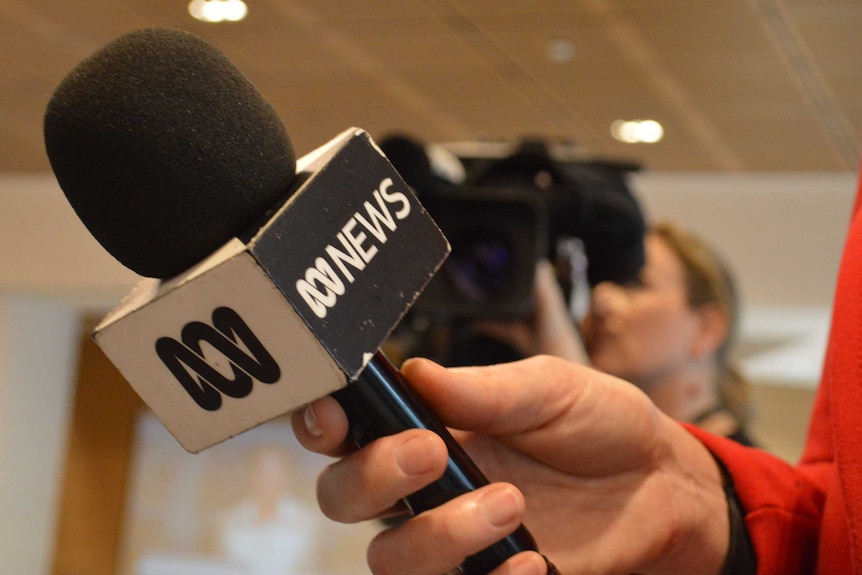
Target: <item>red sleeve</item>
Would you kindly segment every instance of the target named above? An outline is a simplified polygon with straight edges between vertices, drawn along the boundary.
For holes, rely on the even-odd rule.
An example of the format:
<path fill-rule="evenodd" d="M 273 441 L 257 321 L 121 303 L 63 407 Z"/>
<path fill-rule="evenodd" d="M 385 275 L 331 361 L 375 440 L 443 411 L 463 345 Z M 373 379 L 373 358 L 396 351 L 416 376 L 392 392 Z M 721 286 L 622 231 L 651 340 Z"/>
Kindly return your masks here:
<path fill-rule="evenodd" d="M 758 559 L 758 575 L 798 575 L 814 573 L 824 502 L 824 490 L 804 473 L 778 458 L 770 455 L 759 449 L 746 447 L 726 438 L 715 436 L 691 425 L 686 425 L 687 429 L 698 438 L 727 469 L 732 477 L 744 513 L 746 526 Z"/>

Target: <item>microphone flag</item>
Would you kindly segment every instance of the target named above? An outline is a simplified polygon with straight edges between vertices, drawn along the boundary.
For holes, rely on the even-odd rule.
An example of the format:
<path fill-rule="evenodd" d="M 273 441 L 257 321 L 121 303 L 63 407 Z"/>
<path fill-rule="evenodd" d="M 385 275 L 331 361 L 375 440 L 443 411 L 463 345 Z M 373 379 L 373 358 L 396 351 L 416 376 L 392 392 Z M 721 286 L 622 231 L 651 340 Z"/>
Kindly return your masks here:
<path fill-rule="evenodd" d="M 365 131 L 353 127 L 297 161 L 297 176 L 285 194 L 288 199 L 242 237 L 236 237 L 190 269 L 168 280 L 145 279 L 95 328 L 95 341 L 180 444 L 191 453 L 199 451 L 325 395 L 354 380 L 397 325 L 451 251 L 448 242 L 413 193 Z"/>

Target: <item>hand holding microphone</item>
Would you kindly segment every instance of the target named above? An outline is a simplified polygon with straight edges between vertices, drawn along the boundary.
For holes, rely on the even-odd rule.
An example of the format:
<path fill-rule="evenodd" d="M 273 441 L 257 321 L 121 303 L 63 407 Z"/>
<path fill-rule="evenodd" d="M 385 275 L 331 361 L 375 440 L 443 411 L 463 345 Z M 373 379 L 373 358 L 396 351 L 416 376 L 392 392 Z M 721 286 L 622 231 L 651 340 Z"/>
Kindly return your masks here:
<path fill-rule="evenodd" d="M 190 451 L 197 451 L 332 392 L 350 419 L 350 435 L 359 446 L 413 427 L 430 430 L 443 439 L 449 453 L 442 478 L 403 498 L 416 514 L 486 485 L 487 480 L 433 414 L 417 399 L 378 349 L 448 254 L 448 244 L 405 184 L 364 132 L 351 128 L 295 163 L 292 146 L 275 112 L 222 54 L 191 34 L 168 30 L 144 30 L 115 40 L 74 69 L 56 90 L 45 114 L 45 141 L 51 165 L 66 196 L 94 237 L 123 264 L 147 278 L 96 329 L 95 340 L 176 438 Z M 461 567 L 467 574 L 486 574 L 517 553 L 537 549 L 523 526 L 465 560 Z"/>
<path fill-rule="evenodd" d="M 416 391 L 455 433 L 455 437 L 496 482 L 446 503 L 376 537 L 366 553 L 376 575 L 437 575 L 482 543 L 492 540 L 509 521 L 522 518 L 563 574 L 713 575 L 750 572 L 723 566 L 729 543 L 728 510 L 719 471 L 710 453 L 680 425 L 656 409 L 644 393 L 631 384 L 589 368 L 549 356 L 538 356 L 523 361 L 484 367 L 444 368 L 423 359 L 407 360 L 402 369 Z M 408 430 L 381 440 L 360 451 L 344 453 L 346 420 L 331 397 L 314 401 L 308 411 L 294 413 L 291 420 L 301 443 L 312 451 L 342 457 L 318 478 L 318 501 L 328 517 L 347 523 L 391 513 L 392 503 L 425 482 L 446 463 L 442 442 L 420 430 Z M 544 572 L 539 556 L 523 552 L 505 563 L 499 574 L 536 575 Z"/>

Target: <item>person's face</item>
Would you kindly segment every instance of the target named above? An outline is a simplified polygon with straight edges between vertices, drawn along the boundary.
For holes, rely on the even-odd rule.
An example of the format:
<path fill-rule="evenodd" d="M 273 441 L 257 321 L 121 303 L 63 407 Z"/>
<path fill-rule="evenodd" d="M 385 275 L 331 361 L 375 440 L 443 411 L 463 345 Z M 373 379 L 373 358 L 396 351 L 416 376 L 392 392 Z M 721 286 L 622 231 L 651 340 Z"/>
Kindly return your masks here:
<path fill-rule="evenodd" d="M 692 343 L 698 328 L 697 314 L 688 304 L 683 264 L 669 246 L 658 236 L 651 234 L 645 240 L 646 262 L 637 280 L 627 285 L 619 285 L 606 282 L 598 285 L 593 290 L 591 307 L 582 324 L 586 348 L 594 367 L 637 384 L 645 385 L 669 375 L 685 366 L 691 356 Z"/>

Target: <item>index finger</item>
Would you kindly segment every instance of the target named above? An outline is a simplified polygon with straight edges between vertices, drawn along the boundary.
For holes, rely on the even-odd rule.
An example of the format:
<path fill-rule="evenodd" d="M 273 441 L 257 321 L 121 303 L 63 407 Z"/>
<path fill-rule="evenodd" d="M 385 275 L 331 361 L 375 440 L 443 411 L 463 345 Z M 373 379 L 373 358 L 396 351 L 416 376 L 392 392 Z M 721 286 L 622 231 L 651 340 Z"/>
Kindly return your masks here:
<path fill-rule="evenodd" d="M 353 449 L 353 445 L 348 436 L 349 422 L 343 409 L 332 396 L 324 396 L 291 413 L 291 424 L 295 435 L 300 444 L 310 451 L 334 457 L 341 456 Z"/>

